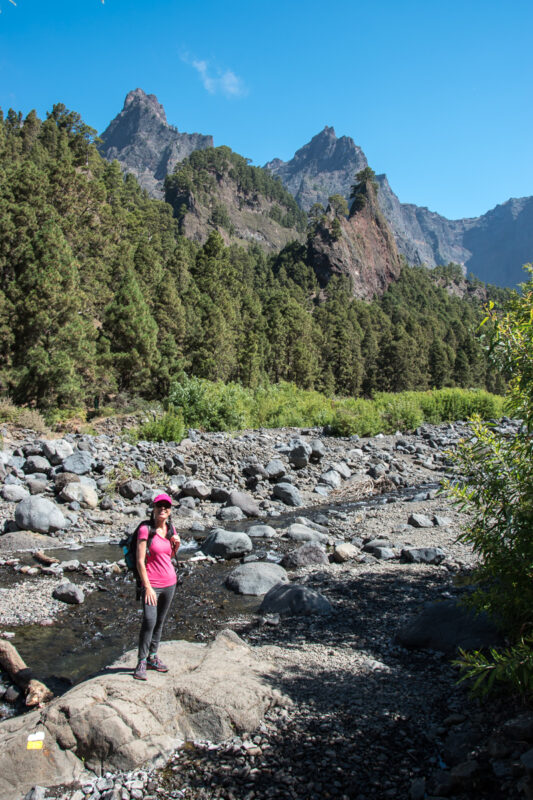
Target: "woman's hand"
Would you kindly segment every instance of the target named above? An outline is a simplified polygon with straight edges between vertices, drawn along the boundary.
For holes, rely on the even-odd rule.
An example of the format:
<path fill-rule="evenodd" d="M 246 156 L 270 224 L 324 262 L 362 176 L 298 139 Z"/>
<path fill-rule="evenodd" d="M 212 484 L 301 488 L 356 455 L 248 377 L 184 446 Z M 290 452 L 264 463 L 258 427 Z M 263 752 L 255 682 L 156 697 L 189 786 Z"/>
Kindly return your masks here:
<path fill-rule="evenodd" d="M 170 543 L 171 541 L 171 549 L 172 547 L 171 557 L 175 557 L 174 556 L 179 548 L 181 542 L 180 541 L 180 537 L 176 534 L 174 534 L 171 538 Z"/>
<path fill-rule="evenodd" d="M 145 600 L 146 604 L 153 606 L 157 605 L 157 596 L 153 588 L 151 587 L 145 587 L 144 592 L 145 590 Z"/>

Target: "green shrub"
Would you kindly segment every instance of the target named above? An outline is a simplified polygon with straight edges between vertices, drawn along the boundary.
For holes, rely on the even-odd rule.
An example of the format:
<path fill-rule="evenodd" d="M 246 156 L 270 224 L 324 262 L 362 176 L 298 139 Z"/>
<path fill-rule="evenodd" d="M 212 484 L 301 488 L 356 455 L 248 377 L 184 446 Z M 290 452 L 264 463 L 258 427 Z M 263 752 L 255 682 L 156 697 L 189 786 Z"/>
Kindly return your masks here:
<path fill-rule="evenodd" d="M 184 438 L 186 430 L 181 412 L 171 408 L 166 412 L 162 416 L 151 421 L 147 421 L 134 432 L 134 436 L 137 440 L 158 441 L 172 441 L 179 442 Z"/>

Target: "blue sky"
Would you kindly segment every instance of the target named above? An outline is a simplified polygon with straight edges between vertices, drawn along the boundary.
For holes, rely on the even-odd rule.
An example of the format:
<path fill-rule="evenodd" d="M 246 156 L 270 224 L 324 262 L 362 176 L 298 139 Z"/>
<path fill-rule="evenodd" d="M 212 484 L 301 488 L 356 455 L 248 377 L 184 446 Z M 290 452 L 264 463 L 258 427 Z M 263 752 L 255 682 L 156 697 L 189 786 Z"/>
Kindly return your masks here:
<path fill-rule="evenodd" d="M 182 131 L 214 135 L 215 145 L 225 144 L 260 165 L 274 157 L 288 159 L 326 125 L 333 125 L 338 136 L 349 135 L 364 151 L 374 170 L 387 173 L 391 185 L 402 201 L 416 203 L 451 218 L 479 215 L 510 197 L 533 195 L 533 62 L 531 58 L 532 0 L 338 0 L 334 3 L 319 1 L 194 0 L 0 0 L 0 108 L 27 112 L 34 108 L 42 118 L 56 101 L 80 113 L 86 122 L 101 132 L 122 107 L 127 91 L 139 87 L 156 95 L 165 108 L 168 121 Z"/>

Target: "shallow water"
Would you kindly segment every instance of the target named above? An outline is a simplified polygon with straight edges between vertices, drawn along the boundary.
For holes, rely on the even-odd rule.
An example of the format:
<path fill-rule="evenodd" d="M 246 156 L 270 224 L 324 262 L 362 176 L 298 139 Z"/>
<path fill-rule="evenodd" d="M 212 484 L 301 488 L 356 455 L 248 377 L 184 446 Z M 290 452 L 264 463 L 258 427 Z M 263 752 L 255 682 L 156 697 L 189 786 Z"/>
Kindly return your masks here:
<path fill-rule="evenodd" d="M 140 603 L 135 601 L 135 586 L 130 577 L 122 575 L 110 577 L 95 576 L 93 580 L 100 589 L 87 595 L 84 604 L 77 606 L 66 606 L 52 626 L 31 625 L 13 628 L 16 632 L 15 645 L 34 673 L 58 694 L 102 670 L 126 651 L 136 648 L 141 618 Z M 222 563 L 202 562 L 189 565 L 186 560 L 196 553 L 196 543 L 189 539 L 179 553 L 182 564 L 179 571 L 180 580 L 170 613 L 165 624 L 164 638 L 202 641 L 224 627 L 228 620 L 243 615 L 249 616 L 258 610 L 262 598 L 237 595 L 224 587 L 225 578 L 238 562 L 232 561 Z M 328 503 L 310 508 L 295 508 L 278 517 L 261 520 L 275 527 L 286 527 L 297 516 L 313 517 L 330 512 L 343 513 L 407 499 L 411 494 L 436 488 L 437 484 L 426 484 L 409 489 L 352 502 Z M 83 563 L 121 560 L 123 553 L 118 543 L 98 543 L 80 548 L 49 550 L 50 554 L 62 561 L 76 559 Z M 234 530 L 245 530 L 255 521 L 245 520 L 239 523 L 227 523 L 226 528 Z M 86 579 L 76 573 L 66 573 L 68 580 L 83 585 Z M 15 572 L 3 577 L 2 583 L 7 586 L 20 578 Z M 260 539 L 255 541 L 256 550 L 267 550 L 272 544 Z M 30 554 L 23 554 L 26 563 L 35 563 Z M 38 581 L 38 577 L 25 579 Z"/>

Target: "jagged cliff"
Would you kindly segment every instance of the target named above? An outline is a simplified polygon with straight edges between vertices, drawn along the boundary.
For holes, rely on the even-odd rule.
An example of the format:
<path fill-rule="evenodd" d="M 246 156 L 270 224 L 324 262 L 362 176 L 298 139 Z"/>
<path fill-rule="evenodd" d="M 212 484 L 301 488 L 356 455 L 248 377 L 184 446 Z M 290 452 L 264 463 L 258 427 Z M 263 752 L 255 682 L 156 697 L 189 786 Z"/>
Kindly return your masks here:
<path fill-rule="evenodd" d="M 134 174 L 141 185 L 154 197 L 162 198 L 164 190 L 163 186 L 166 175 L 172 172 L 176 164 L 196 150 L 213 146 L 213 137 L 199 134 L 179 133 L 177 128 L 168 124 L 164 109 L 153 94 L 148 95 L 141 89 L 137 88 L 127 95 L 123 108 L 101 135 L 100 153 L 108 160 L 118 160 L 124 170 Z"/>
<path fill-rule="evenodd" d="M 348 136 L 337 138 L 334 128 L 326 126 L 319 134 L 312 138 L 310 142 L 297 151 L 292 159 L 288 163 L 276 158 L 264 166 L 280 179 L 296 200 L 300 207 L 307 211 L 314 203 L 318 202 L 327 207 L 328 197 L 334 194 L 340 194 L 347 197 L 354 182 L 356 173 L 368 166 L 364 152 Z"/>
<path fill-rule="evenodd" d="M 476 218 L 450 220 L 424 207 L 401 203 L 389 185 L 386 174 L 375 177 L 379 184 L 378 201 L 393 234 L 399 251 L 411 265 L 425 265 L 431 268 L 439 264 L 458 263 L 484 281 L 503 286 L 513 286 L 524 279 L 522 264 L 533 261 L 533 197 L 512 199 Z M 298 150 L 290 161 L 285 162 L 275 159 L 265 166 L 278 176 L 304 209 L 309 209 L 315 201 L 326 205 L 328 196 L 337 193 L 348 197 L 358 171 L 368 165 L 364 153 L 349 137 L 337 138 L 333 128 L 327 127 L 306 145 Z"/>
<path fill-rule="evenodd" d="M 167 178 L 165 198 L 173 207 L 175 216 L 179 219 L 181 232 L 189 238 L 200 243 L 205 242 L 211 230 L 218 230 L 227 245 L 233 241 L 258 243 L 268 250 L 279 250 L 291 241 L 305 239 L 306 216 L 289 192 L 267 170 L 249 165 L 246 159 L 224 146 L 197 152 L 178 164 L 174 173 Z"/>
<path fill-rule="evenodd" d="M 348 217 L 340 216 L 329 205 L 325 214 L 316 221 L 314 233 L 308 240 L 308 257 L 320 283 L 325 286 L 333 274 L 345 274 L 350 276 L 355 297 L 362 299 L 371 299 L 376 295 L 381 295 L 391 283 L 400 276 L 401 260 L 393 236 L 379 207 L 377 196 L 377 185 L 371 180 L 365 180 L 359 187 L 359 192 Z"/>

